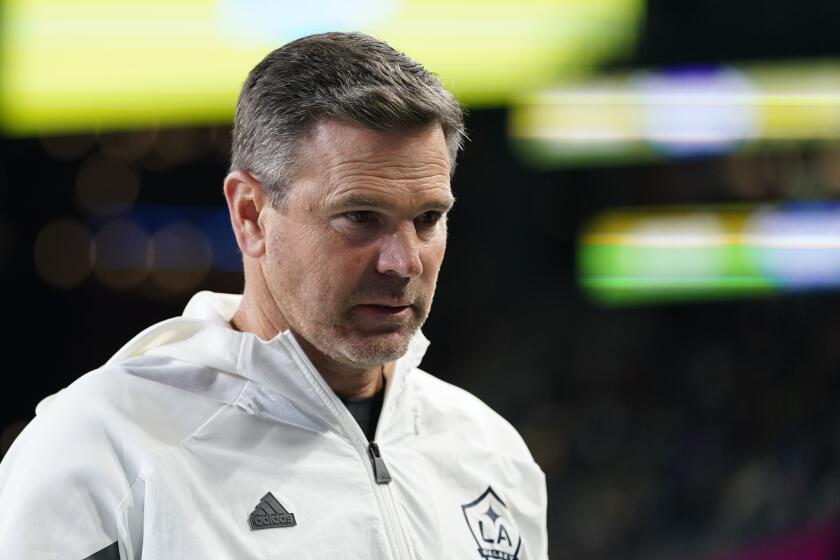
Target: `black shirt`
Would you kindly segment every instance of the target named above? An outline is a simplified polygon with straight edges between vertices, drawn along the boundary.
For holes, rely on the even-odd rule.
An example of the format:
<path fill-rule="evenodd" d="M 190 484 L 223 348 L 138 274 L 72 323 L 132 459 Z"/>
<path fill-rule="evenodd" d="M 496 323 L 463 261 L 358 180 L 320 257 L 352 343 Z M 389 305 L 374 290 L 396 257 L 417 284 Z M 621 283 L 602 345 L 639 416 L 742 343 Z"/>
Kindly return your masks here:
<path fill-rule="evenodd" d="M 384 400 L 385 382 L 383 377 L 383 382 L 379 391 L 371 397 L 360 399 L 341 399 L 351 414 L 359 425 L 369 441 L 373 441 L 376 429 Z"/>

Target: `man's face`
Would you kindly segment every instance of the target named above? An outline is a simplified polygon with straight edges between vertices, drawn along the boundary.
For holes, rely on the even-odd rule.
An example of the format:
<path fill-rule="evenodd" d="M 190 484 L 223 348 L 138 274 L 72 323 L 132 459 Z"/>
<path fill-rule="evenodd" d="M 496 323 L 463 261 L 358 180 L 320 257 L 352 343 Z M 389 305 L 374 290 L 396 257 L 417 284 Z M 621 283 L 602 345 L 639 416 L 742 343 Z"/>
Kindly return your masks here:
<path fill-rule="evenodd" d="M 439 125 L 412 131 L 374 131 L 326 119 L 319 122 L 298 148 L 299 166 L 283 210 L 263 212 L 266 235 L 266 252 L 261 262 L 268 289 L 292 331 L 320 353 L 345 366 L 371 368 L 398 358 L 406 352 L 410 339 L 428 316 L 446 246 L 446 214 L 454 201 L 449 184 L 450 163 L 443 133 Z"/>

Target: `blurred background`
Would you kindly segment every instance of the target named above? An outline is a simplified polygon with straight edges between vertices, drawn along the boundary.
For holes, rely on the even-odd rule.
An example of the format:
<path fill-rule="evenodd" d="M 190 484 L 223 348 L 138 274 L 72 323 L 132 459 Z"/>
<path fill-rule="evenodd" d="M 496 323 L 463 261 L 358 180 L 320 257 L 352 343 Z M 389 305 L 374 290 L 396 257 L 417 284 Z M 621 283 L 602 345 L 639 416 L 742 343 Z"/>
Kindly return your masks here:
<path fill-rule="evenodd" d="M 469 109 L 469 141 L 452 185 L 458 202 L 450 217 L 450 242 L 434 308 L 424 330 L 432 343 L 423 368 L 476 394 L 518 426 L 548 478 L 550 550 L 552 559 L 837 560 L 840 556 L 840 38 L 840 3 L 829 0 L 682 0 L 481 0 L 263 1 L 259 0 L 5 0 L 0 3 L 0 262 L 7 313 L 4 390 L 0 408 L 0 455 L 34 414 L 35 403 L 100 365 L 137 331 L 180 312 L 192 293 L 202 289 L 235 292 L 242 288 L 241 267 L 222 198 L 235 96 L 248 70 L 270 50 L 298 36 L 326 30 L 363 30 L 387 41 L 433 70 Z"/>

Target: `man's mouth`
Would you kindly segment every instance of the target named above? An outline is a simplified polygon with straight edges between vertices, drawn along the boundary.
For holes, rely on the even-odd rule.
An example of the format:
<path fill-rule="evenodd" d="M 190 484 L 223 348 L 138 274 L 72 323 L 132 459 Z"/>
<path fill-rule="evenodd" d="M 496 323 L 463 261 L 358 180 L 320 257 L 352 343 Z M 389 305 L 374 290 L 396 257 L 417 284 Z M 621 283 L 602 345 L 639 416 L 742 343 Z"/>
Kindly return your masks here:
<path fill-rule="evenodd" d="M 388 316 L 401 317 L 409 314 L 411 306 L 409 305 L 395 305 L 373 304 L 363 304 L 356 307 L 367 314 L 370 314 L 376 316 Z"/>

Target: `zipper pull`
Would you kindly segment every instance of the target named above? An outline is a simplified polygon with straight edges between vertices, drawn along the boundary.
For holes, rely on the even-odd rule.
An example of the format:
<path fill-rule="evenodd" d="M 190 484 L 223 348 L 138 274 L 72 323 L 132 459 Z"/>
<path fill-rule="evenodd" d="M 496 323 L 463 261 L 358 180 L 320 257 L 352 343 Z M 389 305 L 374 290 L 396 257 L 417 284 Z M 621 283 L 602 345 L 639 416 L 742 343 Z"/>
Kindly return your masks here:
<path fill-rule="evenodd" d="M 383 457 L 382 458 L 378 445 L 372 441 L 369 444 L 368 451 L 371 461 L 375 478 L 377 484 L 387 484 L 391 482 L 391 476 L 388 470 Z"/>

